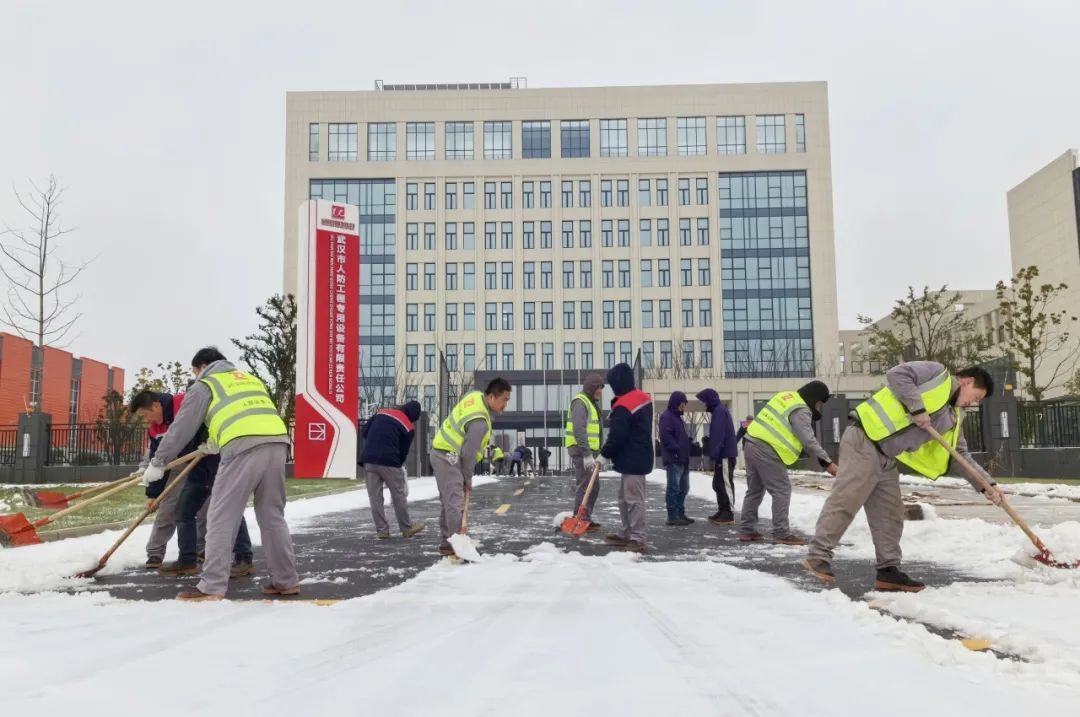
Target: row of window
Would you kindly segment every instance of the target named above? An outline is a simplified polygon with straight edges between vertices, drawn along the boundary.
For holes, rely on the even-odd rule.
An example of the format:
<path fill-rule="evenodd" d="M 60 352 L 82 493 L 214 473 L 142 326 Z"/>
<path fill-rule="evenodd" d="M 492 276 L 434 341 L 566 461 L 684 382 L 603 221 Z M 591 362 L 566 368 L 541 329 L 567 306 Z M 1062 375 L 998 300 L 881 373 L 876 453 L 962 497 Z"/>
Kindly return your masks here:
<path fill-rule="evenodd" d="M 612 329 L 633 329 L 632 302 L 628 300 L 601 301 L 601 325 L 595 328 Z M 444 327 L 446 331 L 475 331 L 477 327 L 476 303 L 451 303 L 444 304 Z M 594 328 L 593 301 L 563 301 L 561 328 L 568 330 L 578 329 L 589 330 Z M 515 327 L 515 304 L 511 302 L 486 302 L 484 306 L 484 331 L 513 331 Z M 712 299 L 698 299 L 696 312 L 694 299 L 683 299 L 681 303 L 681 319 L 679 326 L 684 328 L 711 327 L 713 320 Z M 642 328 L 672 328 L 672 300 L 659 300 L 644 300 L 640 302 Z M 523 302 L 522 307 L 523 330 L 537 330 L 537 309 L 539 304 L 539 327 L 542 331 L 555 329 L 554 302 Z M 423 329 L 420 323 L 420 304 L 411 303 L 406 305 L 406 331 L 437 331 L 436 303 L 423 304 Z M 743 299 L 740 309 L 745 317 L 747 310 Z"/>
<path fill-rule="evenodd" d="M 460 345 L 452 343 L 443 347 L 448 371 L 502 370 L 509 371 L 516 370 L 555 369 L 555 344 L 550 342 L 538 343 L 525 343 L 523 352 L 519 352 L 513 343 L 485 343 L 481 363 L 477 362 L 477 345 L 469 343 Z M 680 342 L 666 341 L 642 341 L 641 350 L 642 365 L 646 368 L 702 367 L 713 368 L 713 340 L 684 340 Z M 563 342 L 561 368 L 569 370 L 601 368 L 610 368 L 617 362 L 633 363 L 634 359 L 632 342 L 602 342 L 602 364 L 595 365 L 594 342 Z M 436 344 L 423 344 L 422 362 L 419 344 L 407 344 L 404 368 L 411 373 L 436 371 Z"/>
<path fill-rule="evenodd" d="M 560 207 L 565 208 L 590 208 L 593 204 L 592 180 L 580 180 L 573 180 L 562 180 L 560 184 Z M 665 178 L 639 178 L 637 192 L 637 207 L 669 206 L 669 180 Z M 548 180 L 523 180 L 521 184 L 521 206 L 526 209 L 552 207 L 553 182 Z M 476 209 L 476 182 L 462 181 L 459 200 L 459 181 L 445 181 L 443 209 Z M 709 203 L 708 177 L 677 179 L 677 198 L 679 206 L 705 205 Z M 630 207 L 630 183 L 628 179 L 600 180 L 600 207 Z M 484 185 L 484 209 L 512 209 L 514 205 L 513 181 L 487 181 Z M 406 183 L 406 210 L 417 210 L 420 206 L 420 183 Z M 436 210 L 436 182 L 425 182 L 423 186 L 423 209 Z"/>
<path fill-rule="evenodd" d="M 520 122 L 521 157 L 525 159 L 546 159 L 552 156 L 552 123 L 549 119 Z M 561 120 L 558 125 L 561 158 L 590 158 L 592 125 L 589 120 Z M 668 156 L 668 118 L 637 118 L 637 157 Z M 681 156 L 707 155 L 706 116 L 675 118 L 677 154 Z M 358 161 L 357 123 L 328 123 L 327 128 L 327 161 Z M 436 159 L 435 122 L 405 122 L 405 159 L 410 160 L 432 160 Z M 397 159 L 397 124 L 393 122 L 373 122 L 367 124 L 367 160 L 372 161 L 391 161 Z M 513 123 L 509 121 L 483 121 L 483 158 L 490 160 L 511 159 L 513 155 Z M 721 154 L 746 154 L 746 116 L 716 116 L 716 153 Z M 444 123 L 444 158 L 450 160 L 471 160 L 475 158 L 473 121 Z M 599 157 L 628 157 L 628 119 L 600 119 L 599 124 Z M 756 115 L 758 153 L 782 153 L 787 151 L 785 115 Z M 806 152 L 805 114 L 794 114 L 795 152 Z M 320 160 L 320 123 L 309 123 L 309 161 Z"/>
<path fill-rule="evenodd" d="M 472 291 L 477 289 L 477 268 L 474 262 L 448 262 L 444 264 L 443 285 L 437 287 L 436 262 L 423 263 L 423 290 Z M 751 280 L 746 277 L 748 267 L 733 260 L 726 266 L 724 276 L 734 283 L 737 270 L 739 275 L 738 288 L 772 288 L 773 262 L 778 262 L 778 272 L 788 272 L 786 258 L 766 259 L 769 265 L 763 268 L 760 261 L 755 261 L 752 270 L 756 272 L 767 272 L 768 276 L 758 273 Z M 672 259 L 640 259 L 639 264 L 639 287 L 646 288 L 671 286 Z M 600 279 L 596 286 L 602 288 L 629 288 L 633 286 L 631 260 L 600 260 Z M 554 289 L 554 262 L 525 261 L 521 264 L 522 289 Z M 593 288 L 593 260 L 562 261 L 561 285 L 562 289 Z M 483 287 L 488 290 L 513 290 L 515 281 L 515 262 L 484 262 Z M 680 285 L 684 287 L 695 286 L 694 258 L 678 259 Z M 786 288 L 779 279 L 792 279 L 789 288 L 802 287 L 797 281 L 803 277 L 799 260 L 804 258 L 791 257 L 790 273 L 779 274 L 776 288 Z M 711 258 L 697 258 L 697 286 L 711 286 Z M 420 263 L 406 263 L 406 291 L 420 290 Z M 807 267 L 805 276 L 808 287 L 809 276 Z"/>
<path fill-rule="evenodd" d="M 683 246 L 708 246 L 710 242 L 710 220 L 706 216 L 678 219 L 678 245 Z M 593 247 L 593 222 L 589 220 L 563 220 L 561 224 L 561 246 L 565 249 Z M 462 222 L 460 228 L 457 222 L 445 222 L 443 247 L 447 250 L 476 250 L 476 223 Z M 662 247 L 671 245 L 670 223 L 667 218 L 655 219 L 639 219 L 638 224 L 638 244 L 643 247 L 653 246 L 655 229 L 655 245 Z M 553 245 L 553 223 L 549 221 L 533 222 L 522 222 L 521 235 L 524 249 L 551 249 Z M 513 249 L 516 242 L 513 222 L 484 222 L 484 250 Z M 629 247 L 631 243 L 630 219 L 600 221 L 599 247 Z M 406 228 L 406 250 L 415 251 L 420 248 L 420 223 L 407 223 Z M 429 252 L 436 249 L 436 223 L 423 223 L 423 249 Z"/>

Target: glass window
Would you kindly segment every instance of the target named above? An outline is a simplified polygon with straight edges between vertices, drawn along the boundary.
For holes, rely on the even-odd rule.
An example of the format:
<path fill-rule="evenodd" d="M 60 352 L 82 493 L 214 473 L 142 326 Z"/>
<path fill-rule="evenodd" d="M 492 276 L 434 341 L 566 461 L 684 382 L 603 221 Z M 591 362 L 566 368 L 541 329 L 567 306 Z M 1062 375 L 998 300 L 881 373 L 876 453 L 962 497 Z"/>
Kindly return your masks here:
<path fill-rule="evenodd" d="M 484 147 L 485 159 L 512 159 L 512 121 L 484 121 Z"/>
<path fill-rule="evenodd" d="M 629 288 L 631 284 L 630 260 L 619 260 L 618 264 L 619 278 L 619 284 L 620 288 Z"/>
<path fill-rule="evenodd" d="M 564 347 L 563 368 L 572 370 L 576 369 L 576 344 L 573 342 L 565 342 Z"/>
<path fill-rule="evenodd" d="M 632 328 L 631 309 L 631 301 L 627 300 L 619 300 L 619 327 L 625 329 Z"/>
<path fill-rule="evenodd" d="M 592 301 L 581 301 L 581 329 L 593 329 L 593 310 Z"/>
<path fill-rule="evenodd" d="M 524 302 L 523 315 L 524 319 L 523 326 L 525 330 L 535 330 L 535 302 Z"/>
<path fill-rule="evenodd" d="M 603 288 L 613 288 L 614 284 L 614 264 L 613 260 L 602 260 L 602 284 Z"/>
<path fill-rule="evenodd" d="M 540 229 L 541 249 L 552 249 L 552 223 L 549 221 L 542 221 L 540 224 Z"/>
<path fill-rule="evenodd" d="M 523 227 L 523 245 L 525 249 L 533 249 L 535 245 L 535 223 L 530 221 L 528 222 L 523 222 L 522 229 Z"/>
<path fill-rule="evenodd" d="M 669 369 L 672 367 L 672 341 L 660 341 L 660 368 Z"/>
<path fill-rule="evenodd" d="M 445 284 L 448 291 L 457 289 L 457 262 L 448 262 L 445 266 Z"/>
<path fill-rule="evenodd" d="M 602 247 L 613 247 L 613 220 L 602 220 Z"/>
<path fill-rule="evenodd" d="M 592 342 L 581 342 L 581 369 L 593 369 L 593 346 Z"/>
<path fill-rule="evenodd" d="M 406 135 L 407 143 L 406 160 L 435 160 L 435 122 L 407 122 L 406 127 Z"/>
<path fill-rule="evenodd" d="M 502 209 L 512 209 L 512 182 L 500 182 L 500 205 Z"/>
<path fill-rule="evenodd" d="M 475 182 L 465 182 L 463 185 L 463 194 L 462 209 L 471 209 L 475 208 Z"/>
<path fill-rule="evenodd" d="M 463 329 L 467 331 L 475 331 L 475 317 L 476 307 L 475 303 L 465 303 L 463 310 Z"/>
<path fill-rule="evenodd" d="M 693 300 L 689 299 L 682 299 L 682 326 L 688 328 L 692 328 L 694 324 L 693 317 Z"/>
<path fill-rule="evenodd" d="M 563 326 L 564 329 L 574 329 L 576 312 L 575 302 L 571 301 L 563 301 L 563 313 L 564 317 Z"/>
<path fill-rule="evenodd" d="M 501 274 L 502 278 L 501 289 L 513 289 L 513 262 L 501 262 Z"/>
<path fill-rule="evenodd" d="M 618 222 L 618 242 L 620 247 L 626 247 L 630 246 L 630 235 L 629 220 L 625 219 L 620 219 Z"/>
<path fill-rule="evenodd" d="M 656 179 L 657 206 L 668 206 L 668 179 Z"/>
<path fill-rule="evenodd" d="M 503 359 L 502 366 L 502 370 L 514 370 L 514 345 L 511 343 L 502 343 L 502 355 Z"/>
<path fill-rule="evenodd" d="M 406 286 L 407 290 L 418 290 L 418 264 L 414 263 L 406 263 Z"/>
<path fill-rule="evenodd" d="M 447 303 L 445 306 L 445 323 L 447 331 L 456 331 L 458 318 L 457 303 Z"/>
<path fill-rule="evenodd" d="M 492 290 L 497 289 L 497 267 L 495 262 L 485 262 L 485 289 Z"/>
<path fill-rule="evenodd" d="M 699 302 L 699 325 L 703 327 L 710 327 L 712 323 L 711 299 L 701 299 Z"/>
<path fill-rule="evenodd" d="M 406 225 L 406 245 L 408 250 L 413 251 L 417 250 L 419 245 L 418 239 L 419 233 L 418 224 L 414 223 L 410 223 Z"/>
<path fill-rule="evenodd" d="M 643 328 L 654 328 L 653 305 L 653 300 L 644 300 L 642 303 L 642 324 Z"/>
<path fill-rule="evenodd" d="M 457 370 L 458 364 L 458 345 L 453 343 L 452 343 L 445 346 L 445 357 L 448 371 L 453 371 Z"/>
<path fill-rule="evenodd" d="M 700 177 L 695 180 L 696 194 L 696 204 L 701 205 L 708 205 L 708 180 L 704 177 Z"/>
<path fill-rule="evenodd" d="M 498 358 L 497 349 L 498 345 L 494 343 L 485 343 L 485 366 L 490 370 L 496 370 L 498 365 Z"/>
<path fill-rule="evenodd" d="M 648 179 L 639 179 L 639 185 L 638 194 L 639 198 L 638 205 L 644 207 L 651 206 L 651 181 Z"/>
<path fill-rule="evenodd" d="M 648 259 L 642 259 L 640 263 L 641 277 L 641 286 L 644 288 L 651 288 L 653 285 L 652 270 L 652 260 Z"/>
<path fill-rule="evenodd" d="M 475 225 L 472 221 L 463 223 L 462 248 L 465 250 L 475 250 Z"/>
<path fill-rule="evenodd" d="M 590 128 L 588 120 L 562 120 L 560 125 L 561 133 L 561 158 L 586 158 L 590 156 Z"/>
<path fill-rule="evenodd" d="M 418 207 L 418 185 L 415 183 L 407 183 L 406 188 L 406 206 L 407 210 L 416 210 Z"/>
<path fill-rule="evenodd" d="M 536 367 L 536 348 L 535 343 L 526 343 L 524 346 L 524 370 L 534 370 Z"/>
<path fill-rule="evenodd" d="M 357 161 L 357 123 L 329 123 L 328 128 L 328 161 Z"/>
<path fill-rule="evenodd" d="M 592 260 L 584 260 L 580 262 L 580 288 L 592 288 Z"/>
<path fill-rule="evenodd" d="M 484 193 L 485 209 L 496 209 L 496 182 L 484 182 Z"/>
<path fill-rule="evenodd" d="M 367 153 L 369 161 L 390 161 L 396 159 L 396 123 L 368 123 L 368 144 Z"/>
<path fill-rule="evenodd" d="M 758 115 L 756 119 L 757 141 L 757 152 L 762 153 L 782 153 L 786 151 L 785 127 L 784 115 Z"/>
<path fill-rule="evenodd" d="M 465 290 L 475 290 L 475 264 L 472 262 L 463 263 L 462 288 Z"/>
<path fill-rule="evenodd" d="M 522 181 L 522 203 L 524 208 L 529 209 L 534 208 L 535 197 L 534 190 L 534 181 Z"/>
<path fill-rule="evenodd" d="M 655 364 L 654 347 L 654 341 L 645 341 L 642 345 L 642 366 L 645 368 L 653 368 Z"/>
<path fill-rule="evenodd" d="M 544 261 L 546 262 L 541 262 L 541 289 L 549 289 L 553 288 L 552 275 L 552 262 Z"/>
<path fill-rule="evenodd" d="M 712 340 L 702 340 L 700 343 L 700 366 L 703 368 L 713 368 L 713 355 Z"/>
<path fill-rule="evenodd" d="M 428 251 L 433 251 L 435 248 L 435 230 L 436 226 L 435 223 L 424 223 L 424 249 Z"/>
<path fill-rule="evenodd" d="M 472 122 L 445 122 L 445 159 L 474 160 L 474 135 Z"/>
<path fill-rule="evenodd" d="M 695 363 L 694 358 L 694 342 L 691 340 L 683 340 L 683 366 L 687 368 L 693 368 Z"/>
<path fill-rule="evenodd" d="M 579 220 L 579 248 L 589 248 L 592 246 L 591 241 L 591 220 Z"/>
<path fill-rule="evenodd" d="M 587 208 L 591 207 L 591 180 L 581 180 L 578 182 L 579 194 L 579 206 L 583 208 Z"/>
<path fill-rule="evenodd" d="M 629 180 L 621 180 L 617 180 L 617 205 L 621 207 L 629 206 Z"/>
<path fill-rule="evenodd" d="M 436 305 L 433 303 L 424 303 L 424 331 L 435 331 L 436 325 L 436 313 L 435 315 Z"/>
<path fill-rule="evenodd" d="M 319 161 L 319 144 L 320 128 L 319 123 L 309 123 L 309 161 Z M 355 124 L 354 126 L 354 135 L 355 133 Z"/>
<path fill-rule="evenodd" d="M 745 128 L 745 116 L 723 116 L 717 118 L 717 150 L 719 154 L 746 154 Z"/>
<path fill-rule="evenodd" d="M 691 224 L 689 218 L 681 218 L 679 221 L 679 228 L 680 246 L 691 246 Z"/>
<path fill-rule="evenodd" d="M 563 180 L 561 183 L 561 208 L 573 208 L 573 181 L 569 180 Z"/>
<path fill-rule="evenodd" d="M 711 283 L 711 261 L 707 258 L 699 258 L 698 261 L 699 285 L 704 286 L 709 286 Z"/>
<path fill-rule="evenodd" d="M 487 250 L 493 250 L 497 248 L 497 239 L 496 222 L 485 222 L 485 243 L 484 248 Z"/>
<path fill-rule="evenodd" d="M 652 220 L 648 219 L 641 219 L 639 222 L 639 230 L 640 246 L 652 246 Z"/>
<path fill-rule="evenodd" d="M 541 302 L 541 328 L 544 330 L 548 330 L 553 329 L 553 302 Z"/>
<path fill-rule="evenodd" d="M 463 344 L 463 370 L 468 371 L 474 371 L 476 367 L 475 356 L 475 344 Z"/>
<path fill-rule="evenodd" d="M 691 204 L 690 189 L 690 182 L 689 178 L 680 178 L 678 181 L 678 193 L 679 205 L 683 206 L 687 206 Z"/>
<path fill-rule="evenodd" d="M 627 119 L 600 119 L 600 157 L 627 157 Z"/>
<path fill-rule="evenodd" d="M 611 180 L 601 180 L 601 207 L 608 207 L 612 206 L 612 184 Z"/>
<path fill-rule="evenodd" d="M 418 345 L 414 344 L 408 344 L 406 348 L 406 370 L 412 372 L 418 371 Z"/>
<path fill-rule="evenodd" d="M 445 203 L 445 208 L 448 210 L 457 209 L 457 182 L 446 182 L 444 187 Z"/>
<path fill-rule="evenodd" d="M 547 119 L 539 121 L 525 121 L 521 122 L 522 142 L 522 158 L 551 158 L 551 140 L 550 123 Z"/>
<path fill-rule="evenodd" d="M 603 315 L 603 329 L 611 329 L 615 328 L 615 301 L 603 301 L 602 307 Z"/>
<path fill-rule="evenodd" d="M 666 259 L 658 259 L 658 286 L 662 288 L 670 286 L 670 260 Z"/>
<path fill-rule="evenodd" d="M 612 368 L 615 364 L 615 346 L 614 342 L 603 342 L 604 364 L 604 368 Z"/>
<path fill-rule="evenodd" d="M 666 156 L 667 152 L 666 123 L 666 118 L 643 118 L 638 120 L 638 156 Z"/>
<path fill-rule="evenodd" d="M 418 331 L 418 304 L 407 304 L 406 309 L 407 331 L 413 332 Z"/>
<path fill-rule="evenodd" d="M 504 249 L 513 249 L 513 222 L 501 222 L 501 247 Z"/>
<path fill-rule="evenodd" d="M 432 210 L 436 209 L 436 193 L 435 195 L 436 186 L 434 182 L 430 183 L 425 183 L 424 205 L 426 210 Z"/>
<path fill-rule="evenodd" d="M 547 370 L 554 367 L 554 343 L 542 343 L 543 359 L 543 368 Z"/>
<path fill-rule="evenodd" d="M 693 286 L 692 277 L 693 273 L 692 268 L 692 259 L 681 259 L 680 264 L 681 280 L 682 286 Z"/>
<path fill-rule="evenodd" d="M 504 302 L 501 304 L 502 322 L 502 330 L 513 330 L 513 312 L 514 304 L 511 302 Z"/>
<path fill-rule="evenodd" d="M 677 122 L 677 138 L 679 155 L 683 156 L 706 155 L 706 144 L 705 117 L 678 117 Z"/>
<path fill-rule="evenodd" d="M 498 305 L 494 302 L 487 302 L 485 305 L 485 329 L 488 331 L 493 331 L 497 329 L 498 323 Z"/>
<path fill-rule="evenodd" d="M 550 181 L 540 181 L 540 204 L 541 208 L 551 208 L 552 204 L 552 190 Z"/>
<path fill-rule="evenodd" d="M 436 290 L 435 281 L 435 263 L 424 263 L 424 286 L 425 290 Z"/>
<path fill-rule="evenodd" d="M 433 372 L 435 369 L 435 346 L 432 344 L 425 344 L 424 349 L 424 368 L 425 372 Z"/>
<path fill-rule="evenodd" d="M 449 221 L 445 226 L 445 248 L 448 250 L 453 250 L 457 248 L 457 224 Z"/>
<path fill-rule="evenodd" d="M 709 220 L 707 217 L 699 217 L 697 220 L 697 243 L 702 246 L 709 245 L 710 241 Z"/>
<path fill-rule="evenodd" d="M 806 152 L 805 126 L 805 118 L 804 114 L 795 114 L 796 152 Z"/>
<path fill-rule="evenodd" d="M 631 363 L 633 359 L 632 352 L 632 346 L 631 342 L 625 341 L 621 341 L 619 345 L 620 349 L 620 361 L 627 364 Z"/>
<path fill-rule="evenodd" d="M 669 231 L 669 220 L 665 218 L 657 220 L 657 246 L 667 246 L 670 244 Z"/>
<path fill-rule="evenodd" d="M 574 280 L 575 270 L 573 261 L 563 261 L 562 265 L 563 267 L 563 289 L 570 289 L 574 288 Z"/>

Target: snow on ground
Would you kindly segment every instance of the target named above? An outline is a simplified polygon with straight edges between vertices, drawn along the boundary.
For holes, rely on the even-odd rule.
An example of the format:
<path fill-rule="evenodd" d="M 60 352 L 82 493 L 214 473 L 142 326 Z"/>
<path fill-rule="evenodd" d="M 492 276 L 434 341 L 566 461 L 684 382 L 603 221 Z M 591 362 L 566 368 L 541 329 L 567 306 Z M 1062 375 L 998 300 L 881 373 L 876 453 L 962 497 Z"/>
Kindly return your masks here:
<path fill-rule="evenodd" d="M 646 562 L 622 553 L 599 558 L 563 553 L 545 543 L 520 560 L 501 554 L 472 565 L 438 564 L 398 587 L 331 607 L 231 602 L 198 605 L 113 601 L 99 594 L 0 595 L 0 611 L 10 616 L 0 646 L 0 681 L 5 709 L 14 714 L 191 714 L 336 714 L 357 705 L 370 714 L 516 715 L 839 715 L 953 715 L 957 704 L 978 715 L 1067 714 L 1073 709 L 1080 679 L 1075 673 L 1049 674 L 1047 666 L 998 660 L 927 633 L 922 627 L 889 619 L 834 592 L 806 593 L 778 578 L 714 562 Z M 161 677 L 193 688 L 162 690 Z"/>
<path fill-rule="evenodd" d="M 7 591 L 39 592 L 49 590 L 77 588 L 82 583 L 88 584 L 93 580 L 70 577 L 76 572 L 95 566 L 101 556 L 122 534 L 123 530 L 112 530 L 92 535 L 35 545 L 0 550 L 0 593 Z M 293 532 L 301 533 L 321 514 L 369 507 L 367 490 L 356 490 L 313 498 L 291 501 L 286 506 L 286 518 Z M 153 519 L 149 518 L 125 542 L 99 574 L 104 575 L 115 574 L 145 562 L 145 546 Z M 410 479 L 409 502 L 437 498 L 438 492 L 434 477 Z M 251 538 L 254 544 L 261 544 L 261 537 L 253 510 L 249 508 L 246 513 Z M 473 486 L 480 486 L 496 479 L 484 476 L 475 476 Z M 174 558 L 175 545 L 173 541 L 168 559 Z"/>

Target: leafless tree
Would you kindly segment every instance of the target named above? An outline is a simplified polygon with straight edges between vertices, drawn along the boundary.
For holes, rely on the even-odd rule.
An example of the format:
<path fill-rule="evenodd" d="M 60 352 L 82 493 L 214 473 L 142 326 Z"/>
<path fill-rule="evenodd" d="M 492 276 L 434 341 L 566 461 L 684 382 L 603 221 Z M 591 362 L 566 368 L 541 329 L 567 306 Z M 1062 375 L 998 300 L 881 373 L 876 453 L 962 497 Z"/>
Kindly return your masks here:
<path fill-rule="evenodd" d="M 25 193 L 14 190 L 16 200 L 26 215 L 27 226 L 22 230 L 6 225 L 0 235 L 0 271 L 9 283 L 7 298 L 0 321 L 40 348 L 47 345 L 61 347 L 65 338 L 82 315 L 74 308 L 80 297 L 65 299 L 63 293 L 87 267 L 88 263 L 73 265 L 57 258 L 55 254 L 61 239 L 73 230 L 63 226 L 59 210 L 66 191 L 51 174 L 45 187 L 29 182 L 31 190 Z"/>

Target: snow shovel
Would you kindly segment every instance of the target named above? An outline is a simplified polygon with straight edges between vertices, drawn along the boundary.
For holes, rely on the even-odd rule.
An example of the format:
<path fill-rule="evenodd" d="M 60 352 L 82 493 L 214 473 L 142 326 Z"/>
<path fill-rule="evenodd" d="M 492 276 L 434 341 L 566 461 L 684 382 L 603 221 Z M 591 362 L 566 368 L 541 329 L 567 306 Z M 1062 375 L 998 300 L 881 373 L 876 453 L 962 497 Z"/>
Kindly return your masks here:
<path fill-rule="evenodd" d="M 458 533 L 449 537 L 448 541 L 453 549 L 456 556 L 460 559 L 470 562 L 478 562 L 481 558 L 473 542 L 467 535 L 468 521 L 468 515 L 471 493 L 471 488 L 466 487 L 465 494 L 465 501 L 462 518 L 462 522 Z"/>
<path fill-rule="evenodd" d="M 156 511 L 160 504 L 170 493 L 181 485 L 193 469 L 206 454 L 196 451 L 184 457 L 188 460 L 188 464 L 183 470 L 170 484 L 166 486 L 160 495 L 151 502 L 104 555 L 100 558 L 97 565 L 85 571 L 77 573 L 74 577 L 83 578 L 91 577 L 104 568 L 108 560 L 137 527 L 151 514 Z"/>
<path fill-rule="evenodd" d="M 68 508 L 76 499 L 85 498 L 124 482 L 136 475 L 132 474 L 125 477 L 100 485 L 68 495 L 58 491 L 41 491 L 33 492 L 28 489 L 23 492 L 27 500 L 36 507 L 56 510 Z"/>
<path fill-rule="evenodd" d="M 1062 562 L 1054 559 L 1049 549 L 1012 507 L 1002 494 L 1000 505 L 1021 530 L 1022 530 L 1035 546 L 1037 553 L 1033 558 L 1038 562 L 1056 568 L 1075 568 L 1080 567 L 1080 561 L 1073 563 Z M 951 445 L 931 426 L 927 426 L 925 430 L 950 453 L 951 457 L 977 482 L 983 491 L 991 490 L 991 484 Z"/>
<path fill-rule="evenodd" d="M 596 462 L 581 504 L 578 509 L 575 515 L 565 518 L 560 527 L 560 531 L 565 534 L 579 538 L 586 533 L 591 523 L 586 514 L 586 505 L 592 493 L 598 479 L 601 465 L 599 461 Z"/>
<path fill-rule="evenodd" d="M 137 483 L 139 479 L 136 475 L 122 479 L 102 492 L 81 502 L 46 516 L 32 523 L 21 513 L 0 517 L 0 545 L 7 547 L 15 547 L 42 543 L 41 537 L 36 533 L 37 529 L 88 506 L 101 501 Z M 194 454 L 189 454 L 170 463 L 166 468 L 170 469 L 191 461 Z"/>

